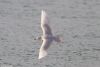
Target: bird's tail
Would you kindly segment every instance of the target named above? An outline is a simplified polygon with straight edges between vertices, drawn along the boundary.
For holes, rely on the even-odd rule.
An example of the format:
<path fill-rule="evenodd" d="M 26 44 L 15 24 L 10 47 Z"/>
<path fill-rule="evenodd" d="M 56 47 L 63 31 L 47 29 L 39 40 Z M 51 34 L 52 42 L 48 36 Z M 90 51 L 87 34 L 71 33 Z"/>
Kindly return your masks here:
<path fill-rule="evenodd" d="M 54 37 L 54 41 L 58 42 L 62 42 L 62 38 L 58 35 Z"/>
<path fill-rule="evenodd" d="M 45 50 L 40 50 L 38 59 L 40 59 L 46 56 L 47 55 L 47 51 Z"/>

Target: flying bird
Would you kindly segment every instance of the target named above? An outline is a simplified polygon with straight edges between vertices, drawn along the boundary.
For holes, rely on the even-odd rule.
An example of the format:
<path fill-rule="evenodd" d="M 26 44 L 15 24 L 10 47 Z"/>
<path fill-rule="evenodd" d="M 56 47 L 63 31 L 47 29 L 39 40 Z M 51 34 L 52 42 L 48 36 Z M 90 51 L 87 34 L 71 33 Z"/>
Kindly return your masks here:
<path fill-rule="evenodd" d="M 49 25 L 49 19 L 47 14 L 44 9 L 43 11 L 42 9 L 41 14 L 41 26 L 43 33 L 43 35 L 42 36 L 37 38 L 38 39 L 42 41 L 42 44 L 39 50 L 39 55 L 38 59 L 40 59 L 46 56 L 47 56 L 47 50 L 50 46 L 53 41 L 60 42 L 61 42 L 61 40 L 59 36 L 57 35 L 58 36 L 53 36 L 52 31 Z"/>

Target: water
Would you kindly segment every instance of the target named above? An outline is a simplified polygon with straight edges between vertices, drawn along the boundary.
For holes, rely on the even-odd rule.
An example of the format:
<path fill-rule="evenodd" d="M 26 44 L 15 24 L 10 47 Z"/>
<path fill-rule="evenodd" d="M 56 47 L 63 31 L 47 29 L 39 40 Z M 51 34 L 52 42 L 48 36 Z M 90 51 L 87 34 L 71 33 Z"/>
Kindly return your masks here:
<path fill-rule="evenodd" d="M 99 61 L 100 63 L 100 51 L 99 53 L 100 45 L 100 19 L 100 1 L 98 0 L 52 0 L 45 0 L 47 1 L 41 0 L 0 0 L 0 47 L 0 64 L 2 64 L 2 65 L 6 63 L 9 65 L 9 64 L 15 67 L 31 67 L 35 66 L 36 67 L 98 67 L 100 66 Z M 40 27 L 40 14 L 42 9 L 45 9 L 47 12 L 49 16 L 50 20 L 50 24 L 53 29 L 54 30 L 52 30 L 55 35 L 61 35 L 64 41 L 63 43 L 52 43 L 51 47 L 48 50 L 48 56 L 41 60 L 38 60 L 38 53 L 41 43 L 40 41 L 36 41 L 35 42 L 34 37 L 40 36 L 42 33 L 42 31 Z"/>

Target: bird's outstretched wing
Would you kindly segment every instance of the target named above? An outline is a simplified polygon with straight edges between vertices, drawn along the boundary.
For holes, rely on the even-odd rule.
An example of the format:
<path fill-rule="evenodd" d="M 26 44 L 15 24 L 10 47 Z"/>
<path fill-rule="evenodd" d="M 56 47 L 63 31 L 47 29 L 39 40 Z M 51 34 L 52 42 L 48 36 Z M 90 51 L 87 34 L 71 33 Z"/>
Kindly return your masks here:
<path fill-rule="evenodd" d="M 52 40 L 50 40 L 44 39 L 39 51 L 39 55 L 38 59 L 40 59 L 46 56 L 47 54 L 47 50 L 52 42 Z"/>
<path fill-rule="evenodd" d="M 43 35 L 52 35 L 52 34 L 49 24 L 48 26 L 49 22 L 48 17 L 45 11 L 43 9 L 41 12 L 41 26 L 43 33 Z"/>

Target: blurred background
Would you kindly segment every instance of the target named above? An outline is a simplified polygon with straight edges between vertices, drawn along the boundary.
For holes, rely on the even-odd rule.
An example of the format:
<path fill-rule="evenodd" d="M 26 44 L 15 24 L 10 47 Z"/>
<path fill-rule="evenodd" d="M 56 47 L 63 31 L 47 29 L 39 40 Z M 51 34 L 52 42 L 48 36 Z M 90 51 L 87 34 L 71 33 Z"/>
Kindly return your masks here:
<path fill-rule="evenodd" d="M 0 65 L 11 65 L 14 67 L 99 67 L 100 65 L 100 0 L 0 0 Z M 40 27 L 40 23 L 41 11 L 43 9 L 47 11 L 50 21 L 50 23 L 53 33 L 56 33 L 53 35 L 61 35 L 63 39 L 63 43 L 57 43 L 53 42 L 51 46 L 48 50 L 48 56 L 40 60 L 38 60 L 38 54 L 41 43 L 41 42 L 33 39 L 36 37 L 42 35 L 42 31 Z"/>

